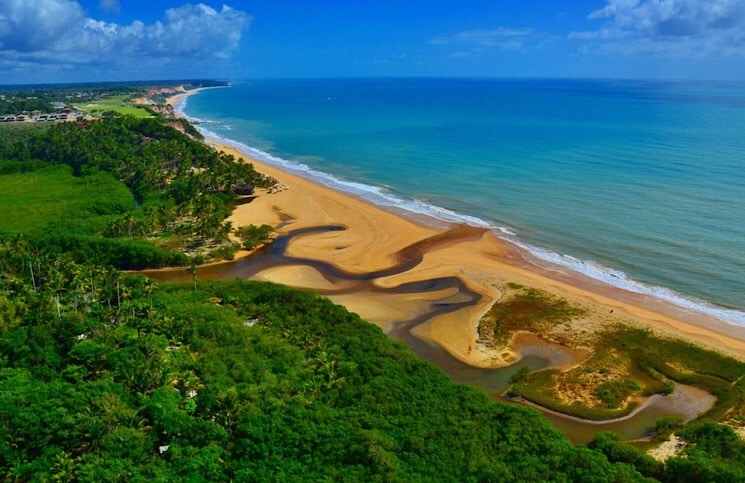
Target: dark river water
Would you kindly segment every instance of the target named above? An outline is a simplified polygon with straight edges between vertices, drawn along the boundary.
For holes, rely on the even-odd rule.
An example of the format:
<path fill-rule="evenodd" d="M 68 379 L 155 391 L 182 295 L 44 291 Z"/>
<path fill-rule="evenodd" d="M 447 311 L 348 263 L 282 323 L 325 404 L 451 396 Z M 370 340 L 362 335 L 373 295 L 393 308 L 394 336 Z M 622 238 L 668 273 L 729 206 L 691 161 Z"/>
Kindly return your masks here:
<path fill-rule="evenodd" d="M 320 294 L 328 296 L 350 293 L 370 293 L 374 295 L 395 294 L 419 294 L 443 291 L 446 295 L 439 300 L 427 300 L 425 310 L 413 319 L 394 322 L 388 334 L 390 338 L 403 342 L 421 358 L 437 365 L 455 382 L 464 383 L 483 389 L 493 400 L 503 400 L 502 395 L 509 385 L 511 376 L 520 368 L 527 365 L 534 370 L 542 370 L 553 362 L 536 347 L 524 346 L 521 350 L 522 358 L 511 366 L 492 369 L 477 368 L 464 363 L 452 356 L 438 344 L 415 336 L 412 331 L 415 327 L 437 316 L 455 311 L 477 303 L 482 296 L 468 289 L 458 277 L 446 277 L 405 284 L 392 288 L 381 288 L 373 283 L 376 279 L 408 271 L 420 263 L 427 243 L 431 246 L 432 240 L 410 246 L 398 254 L 398 262 L 392 267 L 364 274 L 350 274 L 326 262 L 293 257 L 286 254 L 287 247 L 293 238 L 345 229 L 340 226 L 331 225 L 297 230 L 278 237 L 274 243 L 250 257 L 234 261 L 199 267 L 197 274 L 198 279 L 252 279 L 265 270 L 280 267 L 304 266 L 313 268 L 338 289 L 317 290 Z M 673 395 L 655 398 L 651 403 L 630 417 L 618 421 L 602 423 L 584 421 L 543 410 L 544 414 L 574 442 L 588 442 L 599 430 L 615 431 L 630 439 L 646 437 L 658 418 L 674 414 L 690 421 L 713 404 L 713 396 L 695 388 L 678 384 Z M 187 281 L 191 279 L 184 268 L 179 269 L 146 271 L 142 273 L 162 281 Z M 448 236 L 447 232 L 439 238 L 444 239 Z"/>

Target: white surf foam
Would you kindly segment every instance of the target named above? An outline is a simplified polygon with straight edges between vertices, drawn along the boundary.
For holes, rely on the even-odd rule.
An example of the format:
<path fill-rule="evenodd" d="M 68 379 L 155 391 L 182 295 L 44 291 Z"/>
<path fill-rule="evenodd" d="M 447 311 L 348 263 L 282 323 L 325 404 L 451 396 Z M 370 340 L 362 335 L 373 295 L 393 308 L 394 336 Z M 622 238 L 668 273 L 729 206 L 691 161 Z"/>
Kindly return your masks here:
<path fill-rule="evenodd" d="M 545 249 L 532 246 L 509 236 L 509 240 L 539 259 L 565 268 L 611 286 L 631 292 L 650 296 L 669 303 L 681 308 L 707 315 L 732 325 L 745 326 L 745 312 L 717 306 L 710 303 L 680 294 L 668 288 L 650 285 L 629 278 L 627 274 L 621 271 L 608 268 L 595 262 L 582 260 Z"/>
<path fill-rule="evenodd" d="M 376 186 L 342 179 L 331 174 L 317 170 L 303 163 L 278 157 L 264 151 L 225 137 L 211 130 L 202 123 L 197 126 L 202 134 L 238 149 L 251 157 L 284 170 L 312 180 L 330 188 L 345 192 L 382 207 L 393 208 L 414 214 L 423 215 L 442 221 L 450 223 L 459 223 L 491 229 L 497 228 L 486 221 L 474 216 L 466 215 L 416 199 L 410 200 L 395 194 L 389 188 Z"/>
<path fill-rule="evenodd" d="M 570 270 L 611 286 L 639 294 L 648 295 L 672 304 L 681 308 L 707 315 L 730 324 L 745 327 L 745 312 L 713 305 L 707 302 L 682 295 L 668 288 L 649 285 L 629 278 L 624 272 L 606 267 L 592 261 L 586 261 L 531 245 L 521 240 L 518 234 L 508 228 L 495 225 L 477 217 L 460 213 L 416 199 L 407 199 L 392 193 L 390 189 L 342 179 L 330 174 L 315 169 L 303 163 L 282 158 L 220 135 L 206 127 L 211 124 L 225 128 L 218 123 L 194 118 L 181 113 L 189 119 L 200 121 L 197 127 L 204 135 L 236 148 L 249 156 L 297 175 L 311 179 L 333 189 L 345 192 L 382 207 L 393 208 L 416 215 L 422 215 L 450 223 L 460 223 L 493 230 L 497 235 L 525 250 L 538 259 Z"/>

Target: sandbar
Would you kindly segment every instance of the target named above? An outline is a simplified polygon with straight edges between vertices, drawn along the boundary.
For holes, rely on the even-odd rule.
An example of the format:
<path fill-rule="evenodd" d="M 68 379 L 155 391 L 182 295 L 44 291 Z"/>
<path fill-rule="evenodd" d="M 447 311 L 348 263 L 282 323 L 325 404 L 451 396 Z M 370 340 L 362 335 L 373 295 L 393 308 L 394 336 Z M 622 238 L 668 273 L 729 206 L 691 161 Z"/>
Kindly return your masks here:
<path fill-rule="evenodd" d="M 326 279 L 322 274 L 312 267 L 301 265 L 293 265 L 289 266 L 275 267 L 260 272 L 254 277 L 258 280 L 267 281 L 284 284 L 303 289 L 322 290 L 331 290 L 338 289 L 343 287 Z"/>

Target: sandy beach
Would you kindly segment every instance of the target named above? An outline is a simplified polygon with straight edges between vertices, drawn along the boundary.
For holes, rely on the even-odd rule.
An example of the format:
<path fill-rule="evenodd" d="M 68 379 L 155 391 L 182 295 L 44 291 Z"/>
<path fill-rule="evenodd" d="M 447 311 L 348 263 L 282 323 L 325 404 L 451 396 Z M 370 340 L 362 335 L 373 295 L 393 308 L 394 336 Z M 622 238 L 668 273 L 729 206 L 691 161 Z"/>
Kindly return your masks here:
<path fill-rule="evenodd" d="M 257 170 L 278 180 L 279 187 L 269 192 L 262 192 L 250 203 L 238 206 L 230 219 L 235 226 L 269 224 L 276 227 L 285 220 L 278 232 L 282 234 L 302 228 L 341 224 L 345 230 L 305 235 L 294 240 L 288 248 L 288 255 L 327 262 L 349 273 L 366 274 L 394 266 L 406 248 L 418 243 L 422 259 L 417 265 L 403 272 L 374 279 L 376 286 L 391 288 L 402 284 L 453 276 L 459 278 L 468 289 L 482 296 L 478 303 L 438 317 L 416 327 L 414 334 L 439 344 L 455 357 L 473 366 L 494 367 L 513 362 L 515 355 L 489 349 L 478 344 L 477 329 L 479 320 L 502 295 L 505 283 L 516 283 L 544 290 L 591 309 L 592 316 L 583 321 L 583 330 L 591 331 L 617 323 L 646 327 L 664 335 L 674 336 L 707 346 L 745 360 L 745 329 L 644 296 L 601 284 L 583 276 L 558 268 L 532 263 L 525 253 L 486 230 L 467 227 L 444 227 L 441 221 L 414 220 L 379 208 L 347 194 L 339 192 L 257 160 L 215 139 L 208 139 L 206 143 L 252 163 Z M 395 323 L 412 317 L 427 297 L 420 294 L 384 298 L 345 292 L 330 298 L 388 331 Z M 261 274 L 260 278 L 297 287 L 321 290 L 333 289 L 325 279 L 307 266 Z M 172 97 L 169 101 L 177 109 L 191 92 Z"/>
<path fill-rule="evenodd" d="M 687 313 L 675 307 L 585 279 L 578 275 L 550 271 L 527 262 L 519 251 L 487 230 L 479 234 L 454 238 L 428 248 L 421 263 L 409 271 L 376 280 L 381 287 L 393 287 L 406 283 L 448 276 L 457 276 L 472 290 L 482 295 L 482 300 L 474 306 L 435 319 L 417 328 L 417 335 L 435 341 L 460 360 L 479 366 L 500 365 L 500 357 L 483 348 L 469 352 L 468 347 L 477 348 L 477 322 L 502 294 L 500 287 L 509 282 L 535 287 L 593 308 L 604 324 L 616 322 L 638 324 L 660 332 L 694 341 L 740 358 L 745 358 L 745 330 L 698 314 Z M 329 262 L 346 271 L 359 274 L 377 271 L 394 265 L 396 254 L 410 245 L 443 233 L 445 229 L 416 222 L 251 158 L 229 146 L 210 140 L 215 147 L 248 160 L 261 172 L 278 179 L 281 188 L 275 192 L 260 194 L 253 202 L 237 207 L 230 220 L 237 226 L 265 223 L 276 226 L 280 223 L 282 215 L 292 217 L 279 232 L 325 225 L 343 225 L 345 230 L 305 236 L 289 245 L 288 255 Z M 388 329 L 390 323 L 402 320 L 401 301 L 392 301 L 387 310 L 380 300 L 370 300 L 346 294 L 335 301 Z M 266 279 L 298 287 L 318 288 L 317 274 L 304 270 L 285 270 L 276 272 Z"/>

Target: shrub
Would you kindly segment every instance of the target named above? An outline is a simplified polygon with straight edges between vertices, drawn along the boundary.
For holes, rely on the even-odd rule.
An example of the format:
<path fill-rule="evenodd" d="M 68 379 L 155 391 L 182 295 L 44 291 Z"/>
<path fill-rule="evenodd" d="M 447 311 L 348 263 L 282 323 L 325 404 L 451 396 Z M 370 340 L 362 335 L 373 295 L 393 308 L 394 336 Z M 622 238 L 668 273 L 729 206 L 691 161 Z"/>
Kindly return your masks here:
<path fill-rule="evenodd" d="M 244 248 L 248 249 L 252 249 L 259 245 L 268 241 L 273 229 L 270 225 L 265 224 L 260 226 L 251 225 L 242 227 L 236 229 L 236 233 L 242 241 Z"/>
<path fill-rule="evenodd" d="M 511 376 L 510 380 L 512 383 L 516 383 L 526 378 L 533 370 L 528 366 L 524 366 L 519 369 Z"/>

